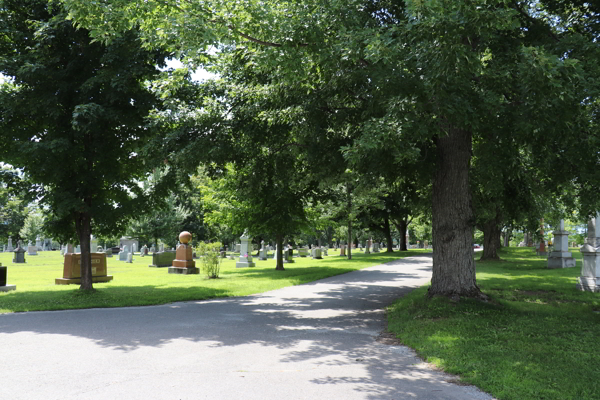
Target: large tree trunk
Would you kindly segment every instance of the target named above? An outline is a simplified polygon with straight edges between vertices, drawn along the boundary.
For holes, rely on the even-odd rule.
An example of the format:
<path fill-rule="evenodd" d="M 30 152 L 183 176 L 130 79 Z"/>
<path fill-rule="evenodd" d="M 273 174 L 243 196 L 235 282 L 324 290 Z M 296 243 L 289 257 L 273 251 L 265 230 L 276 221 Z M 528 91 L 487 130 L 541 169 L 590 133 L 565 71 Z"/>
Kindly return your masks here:
<path fill-rule="evenodd" d="M 385 252 L 393 252 L 393 242 L 392 238 L 390 224 L 388 215 L 387 217 L 386 215 L 384 223 L 385 233 L 387 245 L 387 251 Z"/>
<path fill-rule="evenodd" d="M 400 234 L 400 243 L 399 250 L 402 251 L 407 251 L 406 233 L 408 224 L 407 219 L 407 217 L 405 217 L 399 220 L 394 220 L 394 224 Z"/>
<path fill-rule="evenodd" d="M 495 218 L 486 222 L 482 227 L 484 236 L 483 251 L 480 261 L 487 260 L 501 260 L 497 253 L 498 249 L 499 249 L 501 230 L 497 221 L 499 218 Z"/>
<path fill-rule="evenodd" d="M 434 247 L 433 256 L 433 270 L 429 296 L 442 295 L 458 300 L 461 296 L 470 297 L 481 297 L 481 293 L 476 284 L 475 267 L 472 244 L 474 222 L 469 183 L 469 167 L 471 155 L 471 131 L 450 127 L 447 134 L 436 138 L 437 156 L 432 195 L 433 243 Z"/>
<path fill-rule="evenodd" d="M 276 249 L 277 255 L 276 270 L 284 270 L 283 261 L 283 235 L 276 235 Z"/>
<path fill-rule="evenodd" d="M 91 219 L 89 213 L 79 213 L 76 217 L 76 230 L 79 240 L 81 248 L 81 263 L 80 267 L 81 271 L 81 279 L 80 290 L 93 290 L 92 278 L 91 257 L 90 245 L 91 235 Z"/>

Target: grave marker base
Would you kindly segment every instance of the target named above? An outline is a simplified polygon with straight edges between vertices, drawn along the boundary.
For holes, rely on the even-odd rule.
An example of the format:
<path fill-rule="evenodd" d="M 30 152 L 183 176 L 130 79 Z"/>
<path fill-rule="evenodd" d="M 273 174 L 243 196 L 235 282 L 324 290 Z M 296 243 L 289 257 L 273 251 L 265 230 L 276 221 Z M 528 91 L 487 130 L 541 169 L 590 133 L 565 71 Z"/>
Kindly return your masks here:
<path fill-rule="evenodd" d="M 199 274 L 199 268 L 195 267 L 173 267 L 173 266 L 168 268 L 168 273 L 171 274 Z"/>
<path fill-rule="evenodd" d="M 56 278 L 55 280 L 55 284 L 59 285 L 76 284 L 80 284 L 81 282 L 81 278 Z M 113 276 L 93 276 L 92 278 L 92 282 L 95 283 L 107 282 L 113 280 Z"/>
<path fill-rule="evenodd" d="M 0 292 L 5 292 L 9 291 L 16 290 L 16 285 L 6 285 L 4 286 L 0 286 Z"/>

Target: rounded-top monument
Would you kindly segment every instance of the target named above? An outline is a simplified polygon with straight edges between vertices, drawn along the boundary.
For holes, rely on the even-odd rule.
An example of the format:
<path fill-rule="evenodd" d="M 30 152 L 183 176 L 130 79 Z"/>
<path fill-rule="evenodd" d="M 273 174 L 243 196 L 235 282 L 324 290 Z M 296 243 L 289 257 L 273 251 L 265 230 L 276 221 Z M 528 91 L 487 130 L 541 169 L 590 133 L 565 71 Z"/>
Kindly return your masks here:
<path fill-rule="evenodd" d="M 183 244 L 187 244 L 191 241 L 192 237 L 191 233 L 186 231 L 184 231 L 180 233 L 179 237 L 179 241 Z"/>

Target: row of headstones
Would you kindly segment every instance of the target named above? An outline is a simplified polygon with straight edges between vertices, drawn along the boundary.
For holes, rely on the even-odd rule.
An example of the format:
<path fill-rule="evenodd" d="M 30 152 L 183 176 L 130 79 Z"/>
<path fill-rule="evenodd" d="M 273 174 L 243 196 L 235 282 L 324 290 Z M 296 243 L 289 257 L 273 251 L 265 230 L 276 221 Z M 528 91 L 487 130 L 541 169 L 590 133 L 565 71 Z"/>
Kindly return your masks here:
<path fill-rule="evenodd" d="M 37 251 L 47 251 L 46 244 L 45 242 L 42 246 L 41 239 L 37 238 L 35 247 L 32 245 L 31 241 L 28 242 L 27 251 L 29 255 L 37 255 Z M 14 252 L 15 250 L 12 243 L 12 238 L 8 238 L 8 244 L 0 248 L 0 252 Z M 17 248 L 22 247 L 21 240 L 17 244 Z"/>

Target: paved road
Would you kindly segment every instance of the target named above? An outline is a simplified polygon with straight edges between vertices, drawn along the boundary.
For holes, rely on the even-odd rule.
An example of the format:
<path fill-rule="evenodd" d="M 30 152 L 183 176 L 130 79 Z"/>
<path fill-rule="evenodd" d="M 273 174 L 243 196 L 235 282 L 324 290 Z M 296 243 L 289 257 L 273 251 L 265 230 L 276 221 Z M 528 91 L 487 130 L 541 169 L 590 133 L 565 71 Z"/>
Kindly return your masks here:
<path fill-rule="evenodd" d="M 429 280 L 431 273 L 431 257 L 423 256 L 404 259 L 308 284 L 287 288 L 253 296 L 209 301 L 176 303 L 161 306 L 24 313 L 0 315 L 0 399 L 61 399 L 158 399 L 162 400 L 195 399 L 289 399 L 448 399 L 463 400 L 492 398 L 474 388 L 449 383 L 453 378 L 430 369 L 416 357 L 413 351 L 403 346 L 382 344 L 378 337 L 384 327 L 384 307 L 398 297 Z"/>

